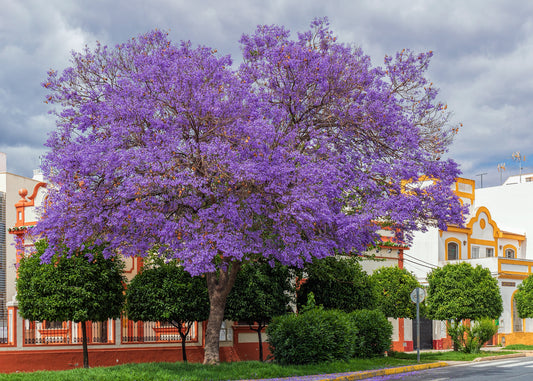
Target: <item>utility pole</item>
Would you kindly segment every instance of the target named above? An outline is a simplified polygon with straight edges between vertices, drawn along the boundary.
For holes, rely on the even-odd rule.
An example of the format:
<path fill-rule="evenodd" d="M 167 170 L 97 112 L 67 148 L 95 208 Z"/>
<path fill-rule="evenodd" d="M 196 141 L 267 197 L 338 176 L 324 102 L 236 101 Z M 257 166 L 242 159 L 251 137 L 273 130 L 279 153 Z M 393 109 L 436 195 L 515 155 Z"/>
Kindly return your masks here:
<path fill-rule="evenodd" d="M 500 165 L 499 163 L 497 167 L 499 174 L 500 172 L 500 185 L 502 185 L 503 184 L 502 179 L 502 174 L 506 169 L 505 165 L 507 165 L 504 163 L 500 163 Z"/>
<path fill-rule="evenodd" d="M 475 176 L 480 176 L 480 188 L 483 188 L 483 176 L 489 174 L 487 173 L 480 173 L 482 174 L 478 174 Z"/>
<path fill-rule="evenodd" d="M 515 151 L 512 155 L 513 160 L 518 161 L 519 163 L 520 175 L 520 179 L 519 183 L 523 182 L 522 181 L 522 162 L 525 162 L 525 155 L 522 155 L 518 150 L 516 153 Z"/>

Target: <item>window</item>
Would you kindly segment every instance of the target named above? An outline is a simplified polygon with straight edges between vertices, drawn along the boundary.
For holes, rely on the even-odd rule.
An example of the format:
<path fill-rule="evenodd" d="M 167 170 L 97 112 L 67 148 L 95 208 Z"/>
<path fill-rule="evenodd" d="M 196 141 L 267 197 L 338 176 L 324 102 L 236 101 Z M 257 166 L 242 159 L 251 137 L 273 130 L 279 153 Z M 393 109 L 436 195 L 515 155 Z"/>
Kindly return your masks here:
<path fill-rule="evenodd" d="M 453 242 L 449 242 L 448 244 L 447 251 L 447 259 L 450 260 L 457 260 L 458 258 L 459 247 L 457 243 Z"/>
<path fill-rule="evenodd" d="M 479 258 L 479 248 L 480 250 L 479 246 L 473 246 L 472 249 L 471 257 L 472 259 L 476 259 Z"/>
<path fill-rule="evenodd" d="M 233 331 L 230 324 L 227 323 L 229 322 L 223 321 L 221 327 L 220 334 L 219 332 L 219 337 L 220 341 L 232 341 Z"/>
<path fill-rule="evenodd" d="M 513 249 L 506 249 L 505 252 L 504 256 L 507 258 L 515 258 L 515 253 Z"/>
<path fill-rule="evenodd" d="M 494 255 L 494 249 L 492 248 L 486 248 L 486 257 L 493 257 Z"/>

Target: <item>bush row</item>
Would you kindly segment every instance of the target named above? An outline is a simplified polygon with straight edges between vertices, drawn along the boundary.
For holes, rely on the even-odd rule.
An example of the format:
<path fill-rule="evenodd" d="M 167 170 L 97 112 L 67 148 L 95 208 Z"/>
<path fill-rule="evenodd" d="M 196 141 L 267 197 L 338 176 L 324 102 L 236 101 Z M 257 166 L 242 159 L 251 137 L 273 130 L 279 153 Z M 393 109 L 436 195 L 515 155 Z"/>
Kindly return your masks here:
<path fill-rule="evenodd" d="M 351 313 L 347 313 L 337 310 L 325 310 L 321 308 L 313 308 L 297 315 L 289 314 L 275 318 L 268 326 L 267 333 L 271 352 L 277 362 L 284 364 L 305 364 L 336 360 L 347 360 L 353 357 L 369 357 L 382 354 L 390 348 L 392 331 L 392 325 L 381 311 L 373 310 L 359 310 Z"/>

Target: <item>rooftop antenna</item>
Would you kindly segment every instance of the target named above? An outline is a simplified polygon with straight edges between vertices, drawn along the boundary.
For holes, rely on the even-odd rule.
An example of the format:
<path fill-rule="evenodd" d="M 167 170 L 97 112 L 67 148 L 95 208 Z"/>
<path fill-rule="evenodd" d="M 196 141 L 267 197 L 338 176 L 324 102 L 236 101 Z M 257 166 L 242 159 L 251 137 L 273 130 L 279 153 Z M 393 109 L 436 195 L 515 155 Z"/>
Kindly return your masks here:
<path fill-rule="evenodd" d="M 478 174 L 475 176 L 480 176 L 480 188 L 483 188 L 483 176 L 489 174 L 487 173 L 480 173 L 482 174 Z"/>
<path fill-rule="evenodd" d="M 525 155 L 522 155 L 518 150 L 516 153 L 515 151 L 512 155 L 513 160 L 518 161 L 519 163 L 520 175 L 520 179 L 519 183 L 523 182 L 522 181 L 522 162 L 525 162 Z"/>
<path fill-rule="evenodd" d="M 503 173 L 506 169 L 506 165 L 505 163 L 501 163 L 497 165 L 498 172 L 500 173 L 500 185 L 502 185 L 503 184 L 502 179 L 502 175 Z"/>

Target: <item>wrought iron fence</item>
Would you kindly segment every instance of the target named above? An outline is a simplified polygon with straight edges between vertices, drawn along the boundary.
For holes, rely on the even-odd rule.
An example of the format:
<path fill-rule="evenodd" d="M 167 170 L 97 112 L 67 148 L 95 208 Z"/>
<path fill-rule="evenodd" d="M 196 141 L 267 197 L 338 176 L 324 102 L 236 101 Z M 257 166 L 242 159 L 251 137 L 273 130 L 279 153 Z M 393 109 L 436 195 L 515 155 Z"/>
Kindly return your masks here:
<path fill-rule="evenodd" d="M 25 345 L 71 344 L 81 344 L 83 340 L 81 328 L 82 323 L 66 322 L 37 322 L 25 320 L 23 332 L 24 342 Z M 113 341 L 112 332 L 112 328 L 113 320 L 101 322 L 86 322 L 88 344 L 103 343 L 109 343 Z"/>
<path fill-rule="evenodd" d="M 122 343 L 154 343 L 177 342 L 181 342 L 181 339 L 178 328 L 172 324 L 167 322 L 153 322 L 133 321 L 123 317 L 122 322 Z M 191 327 L 189 332 L 186 337 L 187 342 L 197 340 L 197 321 Z"/>
<path fill-rule="evenodd" d="M 9 329 L 8 325 L 9 321 L 7 317 L 8 316 L 4 316 L 0 318 L 0 345 L 8 343 L 8 339 Z"/>

